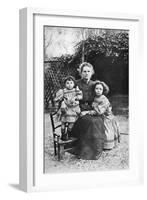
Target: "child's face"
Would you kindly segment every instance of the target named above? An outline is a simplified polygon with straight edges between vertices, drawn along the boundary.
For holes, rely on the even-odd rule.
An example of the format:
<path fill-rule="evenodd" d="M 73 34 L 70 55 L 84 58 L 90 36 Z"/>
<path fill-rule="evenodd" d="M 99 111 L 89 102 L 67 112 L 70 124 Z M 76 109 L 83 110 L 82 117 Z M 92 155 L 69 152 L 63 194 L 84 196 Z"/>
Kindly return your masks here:
<path fill-rule="evenodd" d="M 65 87 L 70 90 L 73 89 L 74 85 L 74 82 L 71 80 L 67 80 L 65 84 Z"/>
<path fill-rule="evenodd" d="M 97 84 L 95 88 L 95 92 L 96 96 L 101 96 L 103 92 L 103 86 L 101 84 Z"/>

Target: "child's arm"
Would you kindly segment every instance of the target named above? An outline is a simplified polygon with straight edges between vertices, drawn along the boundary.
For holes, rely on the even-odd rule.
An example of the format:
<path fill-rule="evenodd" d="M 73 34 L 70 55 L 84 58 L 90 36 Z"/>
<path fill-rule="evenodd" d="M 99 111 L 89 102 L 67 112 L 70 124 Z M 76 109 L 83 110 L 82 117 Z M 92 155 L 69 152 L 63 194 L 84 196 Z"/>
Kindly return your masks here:
<path fill-rule="evenodd" d="M 100 104 L 93 102 L 92 106 L 94 110 L 96 113 L 96 114 L 101 115 L 105 113 L 107 109 L 110 104 L 107 98 L 103 99 L 103 100 Z"/>
<path fill-rule="evenodd" d="M 83 94 L 81 90 L 80 90 L 78 86 L 76 88 L 76 100 L 80 100 L 83 99 Z"/>
<path fill-rule="evenodd" d="M 61 89 L 59 90 L 58 90 L 54 99 L 54 102 L 57 107 L 59 104 L 63 99 L 63 90 Z"/>

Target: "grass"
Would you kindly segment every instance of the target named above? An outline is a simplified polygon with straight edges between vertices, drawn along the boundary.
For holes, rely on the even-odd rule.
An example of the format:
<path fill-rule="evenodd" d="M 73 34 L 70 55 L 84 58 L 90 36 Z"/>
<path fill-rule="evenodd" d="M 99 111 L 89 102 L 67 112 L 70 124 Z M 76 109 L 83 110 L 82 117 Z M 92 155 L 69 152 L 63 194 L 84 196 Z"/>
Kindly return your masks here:
<path fill-rule="evenodd" d="M 122 95 L 116 95 L 112 97 L 111 96 L 110 100 L 112 104 L 114 114 L 115 114 L 120 126 L 120 132 L 125 134 L 121 134 L 121 142 L 114 149 L 107 151 L 103 151 L 102 155 L 101 156 L 98 160 L 86 160 L 78 159 L 73 155 L 69 153 L 66 152 L 61 161 L 59 162 L 55 156 L 54 155 L 53 142 L 51 124 L 49 116 L 49 114 L 45 113 L 45 143 L 44 147 L 45 169 L 45 173 L 54 173 L 75 172 L 85 172 L 90 171 L 115 170 L 119 170 L 128 169 L 129 167 L 129 139 L 128 106 L 128 96 Z"/>
<path fill-rule="evenodd" d="M 54 156 L 54 154 L 51 125 L 50 123 L 49 114 L 45 114 L 45 144 L 44 148 L 45 156 L 45 173 L 54 173 L 75 172 L 82 172 L 102 170 L 117 170 L 128 169 L 129 167 L 129 135 L 121 135 L 121 141 L 118 145 L 118 146 L 111 150 L 107 151 L 103 151 L 103 152 L 101 156 L 98 160 L 86 160 L 78 159 L 73 155 L 67 152 L 65 154 L 60 162 L 56 159 L 58 158 Z M 116 116 L 120 126 L 120 129 L 121 133 L 129 134 L 128 133 L 128 119 L 126 116 L 118 115 Z"/>

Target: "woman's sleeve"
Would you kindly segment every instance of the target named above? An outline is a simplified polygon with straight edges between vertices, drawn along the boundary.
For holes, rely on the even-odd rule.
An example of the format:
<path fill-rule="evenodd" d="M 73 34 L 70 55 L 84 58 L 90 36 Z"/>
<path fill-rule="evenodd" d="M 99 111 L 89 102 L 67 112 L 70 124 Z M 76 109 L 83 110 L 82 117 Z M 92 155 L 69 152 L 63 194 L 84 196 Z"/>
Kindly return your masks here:
<path fill-rule="evenodd" d="M 95 110 L 98 115 L 101 115 L 105 113 L 110 103 L 109 103 L 108 99 L 104 99 L 98 106 L 98 103 L 93 102 L 92 106 L 94 110 Z"/>

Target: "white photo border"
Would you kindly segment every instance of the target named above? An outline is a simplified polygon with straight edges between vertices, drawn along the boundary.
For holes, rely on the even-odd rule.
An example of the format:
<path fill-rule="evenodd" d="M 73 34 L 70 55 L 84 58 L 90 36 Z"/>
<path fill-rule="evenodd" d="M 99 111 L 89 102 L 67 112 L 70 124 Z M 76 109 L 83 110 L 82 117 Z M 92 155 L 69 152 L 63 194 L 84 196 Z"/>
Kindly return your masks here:
<path fill-rule="evenodd" d="M 79 11 L 54 11 L 46 9 L 41 9 L 25 8 L 20 11 L 20 188 L 25 191 L 29 192 L 34 191 L 60 190 L 65 188 L 69 189 L 88 188 L 101 186 L 114 185 L 138 184 L 143 182 L 143 128 L 140 116 L 139 97 L 141 82 L 138 77 L 141 77 L 141 66 L 143 66 L 143 16 L 129 15 L 106 13 L 94 13 Z M 129 130 L 131 133 L 129 137 L 130 143 L 130 161 L 128 170 L 123 170 L 94 172 L 54 174 L 44 174 L 43 171 L 43 124 L 44 113 L 43 106 L 43 72 L 44 62 L 43 53 L 43 26 L 85 27 L 92 28 L 124 29 L 129 30 L 129 113 L 130 125 Z"/>

